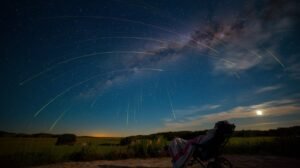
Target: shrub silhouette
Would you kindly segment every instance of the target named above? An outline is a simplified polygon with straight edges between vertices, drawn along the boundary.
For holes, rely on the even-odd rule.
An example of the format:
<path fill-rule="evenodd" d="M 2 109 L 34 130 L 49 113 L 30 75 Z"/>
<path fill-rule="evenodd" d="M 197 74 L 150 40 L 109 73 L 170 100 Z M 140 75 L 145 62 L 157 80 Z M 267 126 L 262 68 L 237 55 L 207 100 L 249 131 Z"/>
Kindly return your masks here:
<path fill-rule="evenodd" d="M 129 137 L 126 137 L 120 140 L 120 145 L 127 145 L 131 144 L 133 138 Z"/>
<path fill-rule="evenodd" d="M 56 145 L 74 145 L 74 144 L 76 141 L 76 135 L 72 134 L 64 134 L 59 136 L 58 137 L 56 143 Z"/>

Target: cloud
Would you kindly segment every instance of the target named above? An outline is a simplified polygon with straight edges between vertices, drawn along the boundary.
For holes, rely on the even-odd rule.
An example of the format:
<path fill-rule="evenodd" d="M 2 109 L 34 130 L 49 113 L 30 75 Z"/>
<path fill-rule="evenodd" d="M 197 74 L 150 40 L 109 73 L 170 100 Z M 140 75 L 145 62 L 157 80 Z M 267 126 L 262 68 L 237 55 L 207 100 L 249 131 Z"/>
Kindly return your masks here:
<path fill-rule="evenodd" d="M 281 87 L 282 89 L 282 85 L 272 85 L 274 86 L 269 86 L 263 87 L 255 91 L 256 94 L 261 94 L 262 93 L 269 92 L 280 89 Z"/>
<path fill-rule="evenodd" d="M 210 111 L 218 108 L 222 106 L 221 105 L 215 104 L 207 104 L 209 105 L 197 106 L 191 106 L 187 108 L 182 109 L 178 109 L 174 110 L 175 114 L 179 116 L 180 117 L 195 115 L 200 113 L 201 112 L 206 111 Z"/>
<path fill-rule="evenodd" d="M 199 115 L 193 118 L 185 118 L 182 122 L 172 121 L 168 121 L 164 123 L 165 128 L 162 128 L 163 131 L 178 130 L 198 130 L 202 128 L 207 126 L 208 124 L 212 124 L 218 121 L 222 120 L 243 119 L 247 119 L 257 117 L 255 112 L 258 108 L 264 112 L 264 118 L 272 117 L 277 116 L 282 116 L 297 113 L 299 113 L 300 109 L 300 104 L 298 99 L 283 99 L 281 100 L 276 100 L 248 106 L 242 106 L 236 107 L 226 111 L 217 112 L 217 113 L 203 115 Z"/>
<path fill-rule="evenodd" d="M 292 64 L 288 67 L 287 67 L 286 71 L 287 71 L 289 76 L 294 79 L 299 80 L 300 80 L 300 63 L 294 63 L 296 64 Z"/>
<path fill-rule="evenodd" d="M 279 30 L 289 29 L 294 27 L 296 20 L 296 12 L 295 3 L 291 1 L 278 1 L 264 1 L 264 7 L 260 9 L 254 4 L 247 3 L 244 9 L 241 9 L 241 12 L 236 18 L 223 16 L 218 20 L 211 19 L 210 24 L 200 26 L 200 28 L 191 34 L 191 43 L 195 43 L 199 42 L 213 48 L 217 48 L 220 52 L 223 58 L 230 61 L 225 61 L 221 59 L 217 59 L 213 64 L 215 71 L 232 74 L 232 72 L 243 71 L 259 66 L 272 65 L 277 65 L 281 57 L 276 53 L 279 49 L 281 39 L 277 38 Z M 276 60 L 272 55 L 268 54 L 267 50 L 270 50 L 277 55 Z"/>
<path fill-rule="evenodd" d="M 271 122 L 262 122 L 253 124 L 249 124 L 241 125 L 237 128 L 240 130 L 246 130 L 244 129 L 248 130 L 250 129 L 253 130 L 265 130 L 274 128 L 283 127 L 289 127 L 293 126 L 298 125 L 300 124 L 300 120 L 296 119 L 294 120 L 283 121 L 277 122 L 279 121 L 273 122 L 275 121 Z"/>

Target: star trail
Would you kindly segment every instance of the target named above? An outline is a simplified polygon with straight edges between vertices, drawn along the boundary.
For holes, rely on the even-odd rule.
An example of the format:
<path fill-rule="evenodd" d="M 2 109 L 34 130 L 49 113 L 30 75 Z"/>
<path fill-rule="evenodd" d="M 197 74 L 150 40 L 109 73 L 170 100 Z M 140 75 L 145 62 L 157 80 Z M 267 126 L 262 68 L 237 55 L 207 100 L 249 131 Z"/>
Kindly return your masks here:
<path fill-rule="evenodd" d="M 113 1 L 38 1 L 34 3 L 23 1 L 15 1 L 4 4 L 5 8 L 1 13 L 1 48 L 2 52 L 0 61 L 1 95 L 0 130 L 29 133 L 43 132 L 58 133 L 70 132 L 82 135 L 108 134 L 112 136 L 122 136 L 160 132 L 164 131 L 199 130 L 210 128 L 216 121 L 225 119 L 235 123 L 238 129 L 266 129 L 296 125 L 300 125 L 300 94 L 299 17 L 298 2 L 278 0 L 248 1 L 195 0 L 181 1 L 111 0 Z"/>

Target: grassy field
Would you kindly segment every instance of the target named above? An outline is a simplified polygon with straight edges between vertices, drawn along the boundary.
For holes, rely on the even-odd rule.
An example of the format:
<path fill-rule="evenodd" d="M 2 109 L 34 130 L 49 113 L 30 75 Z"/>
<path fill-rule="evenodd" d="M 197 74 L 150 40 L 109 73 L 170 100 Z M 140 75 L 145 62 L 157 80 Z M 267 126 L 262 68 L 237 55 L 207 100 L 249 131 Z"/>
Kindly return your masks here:
<path fill-rule="evenodd" d="M 236 154 L 244 154 L 273 155 L 286 156 L 295 157 L 299 157 L 300 155 L 300 137 L 292 136 L 288 137 L 235 137 L 231 138 L 225 148 L 225 153 Z"/>
<path fill-rule="evenodd" d="M 0 157 L 1 165 L 12 167 L 19 167 L 44 164 L 66 161 L 84 161 L 102 159 L 117 159 L 133 157 L 156 157 L 160 156 L 159 152 L 168 142 L 162 137 L 150 140 L 142 139 L 134 141 L 129 145 L 119 146 L 121 138 L 101 138 L 79 137 L 74 145 L 65 145 L 55 146 L 56 138 L 21 138 L 13 137 L 11 138 L 0 138 Z M 231 154 L 279 155 L 292 156 L 299 156 L 299 151 L 300 143 L 299 138 L 295 137 L 294 138 L 264 137 L 232 137 L 227 145 L 224 152 Z"/>
<path fill-rule="evenodd" d="M 11 168 L 13 165 L 14 167 L 30 165 L 36 165 L 71 160 L 82 160 L 105 159 L 114 159 L 111 157 L 118 154 L 116 153 L 125 153 L 128 147 L 124 146 L 118 146 L 120 138 L 77 138 L 77 141 L 75 145 L 65 145 L 55 146 L 56 138 L 16 138 L 0 138 L 0 159 L 1 163 L 9 164 Z"/>

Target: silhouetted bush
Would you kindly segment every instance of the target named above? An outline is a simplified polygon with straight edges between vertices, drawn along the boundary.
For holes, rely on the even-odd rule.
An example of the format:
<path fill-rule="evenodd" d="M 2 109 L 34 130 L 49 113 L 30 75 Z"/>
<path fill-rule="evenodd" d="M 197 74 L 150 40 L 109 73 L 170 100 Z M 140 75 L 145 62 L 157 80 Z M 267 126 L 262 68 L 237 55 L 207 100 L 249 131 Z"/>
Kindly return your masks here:
<path fill-rule="evenodd" d="M 120 140 L 120 145 L 129 145 L 131 143 L 132 139 L 131 137 L 127 137 Z"/>
<path fill-rule="evenodd" d="M 56 145 L 74 145 L 74 144 L 76 141 L 76 135 L 72 134 L 64 134 L 59 136 L 58 137 L 56 143 Z"/>

